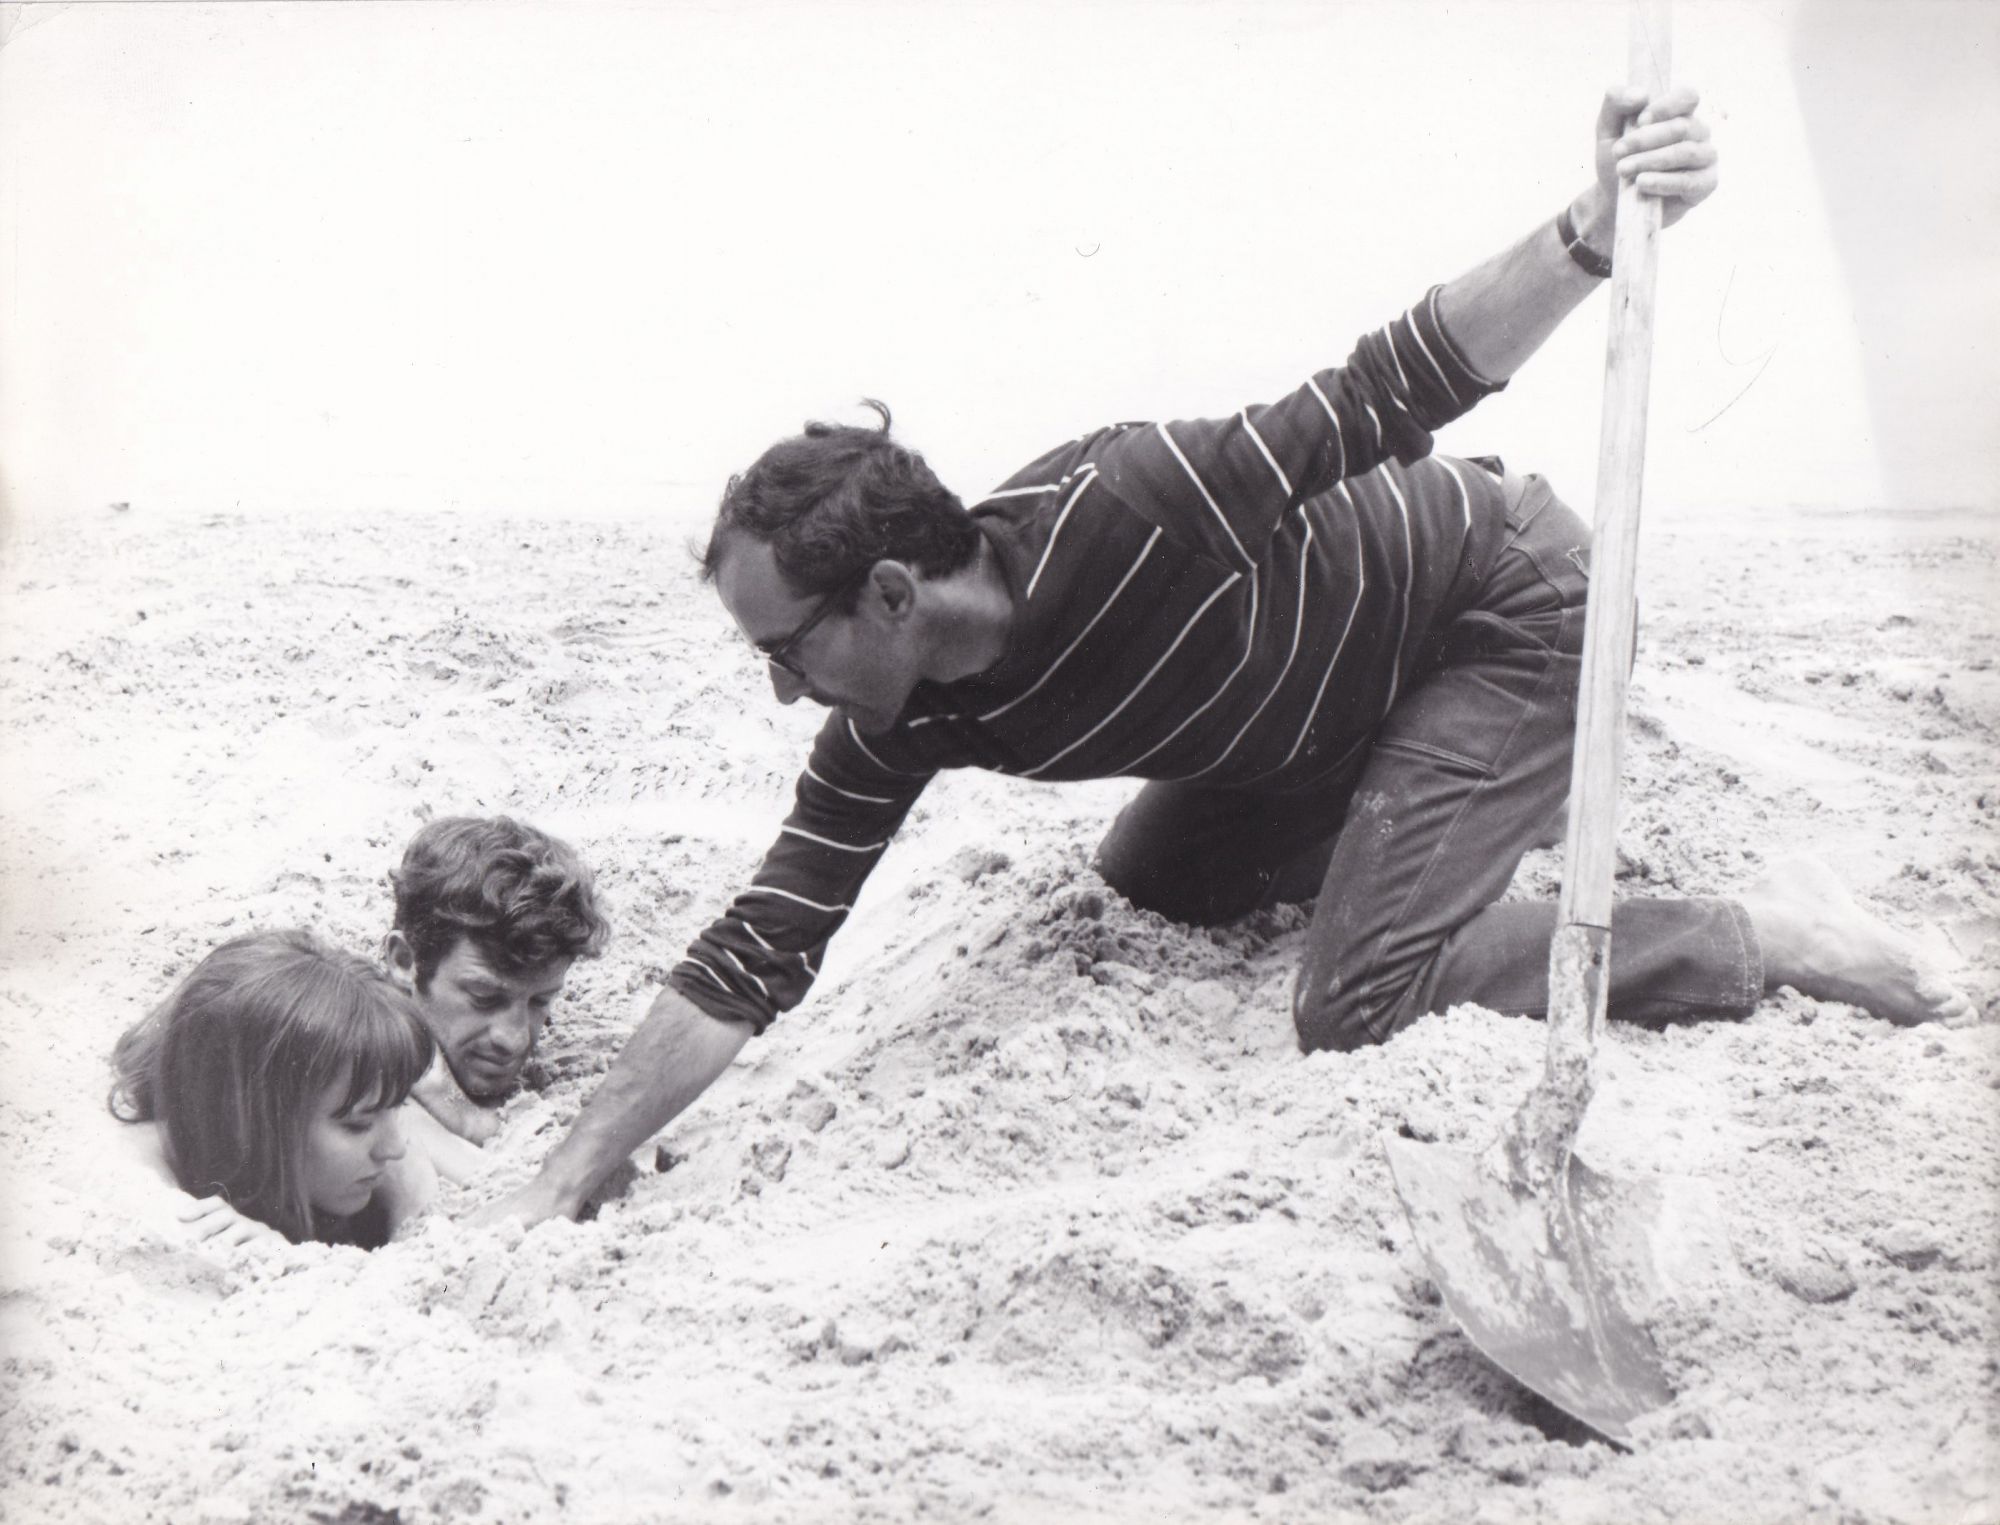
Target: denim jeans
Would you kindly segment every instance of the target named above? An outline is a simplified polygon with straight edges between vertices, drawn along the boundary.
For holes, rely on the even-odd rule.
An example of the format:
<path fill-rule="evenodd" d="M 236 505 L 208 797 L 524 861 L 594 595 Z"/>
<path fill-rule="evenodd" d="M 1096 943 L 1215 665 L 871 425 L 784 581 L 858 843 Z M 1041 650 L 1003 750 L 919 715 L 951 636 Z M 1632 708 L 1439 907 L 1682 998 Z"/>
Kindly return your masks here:
<path fill-rule="evenodd" d="M 1097 852 L 1102 877 L 1136 905 L 1191 924 L 1220 924 L 1265 904 L 1318 896 L 1294 993 L 1294 1020 L 1304 1049 L 1350 1049 L 1384 1041 L 1422 1014 L 1471 1001 L 1508 1014 L 1546 1015 L 1549 945 L 1558 921 L 1553 902 L 1495 903 L 1567 795 L 1584 625 L 1589 529 L 1539 478 L 1508 478 L 1508 539 L 1471 609 L 1448 627 L 1439 657 L 1390 711 L 1370 748 L 1347 776 L 1306 795 L 1280 795 L 1150 782 L 1116 820 Z M 1762 957 L 1749 918 L 1738 904 L 1722 899 L 1631 899 L 1614 906 L 1608 1010 L 1615 1017 L 1652 1022 L 1748 1014 L 1763 993 Z"/>

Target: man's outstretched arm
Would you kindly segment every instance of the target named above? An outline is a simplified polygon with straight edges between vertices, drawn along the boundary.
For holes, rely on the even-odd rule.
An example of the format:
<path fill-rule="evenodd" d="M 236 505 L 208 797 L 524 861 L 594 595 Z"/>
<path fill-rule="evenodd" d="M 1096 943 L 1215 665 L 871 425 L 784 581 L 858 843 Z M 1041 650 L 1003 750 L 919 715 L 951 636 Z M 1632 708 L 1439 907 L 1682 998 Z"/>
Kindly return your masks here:
<path fill-rule="evenodd" d="M 1596 180 L 1569 205 L 1574 229 L 1587 247 L 1608 259 L 1612 247 L 1619 179 L 1635 177 L 1640 192 L 1663 200 L 1663 221 L 1670 226 L 1717 187 L 1716 154 L 1705 125 L 1693 116 L 1699 97 L 1688 88 L 1673 89 L 1651 103 L 1642 91 L 1619 87 L 1607 93 L 1597 122 Z M 1507 379 L 1532 355 L 1571 311 L 1601 283 L 1573 260 L 1547 222 L 1521 241 L 1444 286 L 1438 296 L 1439 318 L 1467 366 L 1493 383 Z"/>
<path fill-rule="evenodd" d="M 515 1217 L 531 1224 L 556 1216 L 575 1217 L 597 1184 L 616 1166 L 693 1102 L 730 1064 L 752 1033 L 748 1025 L 713 1018 L 671 987 L 661 993 L 564 1140 L 555 1148 L 532 1181 L 473 1215 L 476 1225 Z"/>

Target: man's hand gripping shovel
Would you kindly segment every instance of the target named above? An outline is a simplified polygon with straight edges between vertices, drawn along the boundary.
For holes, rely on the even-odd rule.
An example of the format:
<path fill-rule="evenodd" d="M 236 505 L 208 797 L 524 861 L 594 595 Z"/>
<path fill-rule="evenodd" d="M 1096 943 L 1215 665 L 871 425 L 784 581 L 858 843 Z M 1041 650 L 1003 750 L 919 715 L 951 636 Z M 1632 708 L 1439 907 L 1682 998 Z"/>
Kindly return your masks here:
<path fill-rule="evenodd" d="M 1396 1188 L 1446 1306 L 1485 1355 L 1521 1382 L 1610 1439 L 1627 1444 L 1632 1421 L 1673 1397 L 1645 1324 L 1691 1249 L 1721 1242 L 1708 1225 L 1715 1213 L 1696 1183 L 1666 1179 L 1624 1180 L 1598 1173 L 1573 1155 L 1573 1143 L 1594 1087 L 1594 1049 L 1605 1013 L 1623 711 L 1635 619 L 1634 590 L 1660 207 L 1627 184 L 1620 186 L 1593 552 L 1559 927 L 1551 951 L 1548 1051 L 1544 1074 L 1497 1141 L 1479 1158 L 1398 1137 L 1386 1141 Z M 1633 12 L 1631 79 L 1655 95 L 1665 89 L 1669 47 L 1665 4 Z"/>

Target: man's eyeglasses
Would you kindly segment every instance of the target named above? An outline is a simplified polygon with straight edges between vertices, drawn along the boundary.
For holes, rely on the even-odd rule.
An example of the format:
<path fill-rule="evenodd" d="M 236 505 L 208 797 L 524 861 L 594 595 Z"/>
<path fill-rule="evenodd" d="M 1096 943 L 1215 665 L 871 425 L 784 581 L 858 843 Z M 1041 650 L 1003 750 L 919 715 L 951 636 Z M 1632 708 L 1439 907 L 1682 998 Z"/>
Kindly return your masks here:
<path fill-rule="evenodd" d="M 759 651 L 771 664 L 800 679 L 807 679 L 806 675 L 793 656 L 793 652 L 808 634 L 832 613 L 848 594 L 862 585 L 874 568 L 871 562 L 863 566 L 847 579 L 826 593 L 812 612 L 789 634 L 775 643 L 755 643 Z"/>

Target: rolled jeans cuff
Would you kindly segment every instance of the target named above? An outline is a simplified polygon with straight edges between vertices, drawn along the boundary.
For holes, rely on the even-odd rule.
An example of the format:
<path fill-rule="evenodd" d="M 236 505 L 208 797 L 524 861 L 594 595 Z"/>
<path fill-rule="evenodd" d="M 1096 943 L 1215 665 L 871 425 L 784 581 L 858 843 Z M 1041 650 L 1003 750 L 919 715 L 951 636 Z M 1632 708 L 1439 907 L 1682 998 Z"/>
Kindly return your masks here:
<path fill-rule="evenodd" d="M 1761 943 L 1754 924 L 1746 908 L 1737 901 L 1717 898 L 1717 902 L 1726 910 L 1739 942 L 1737 965 L 1741 981 L 1739 1002 L 1733 1008 L 1746 1015 L 1753 1011 L 1763 997 L 1765 985 L 1765 969 Z"/>

